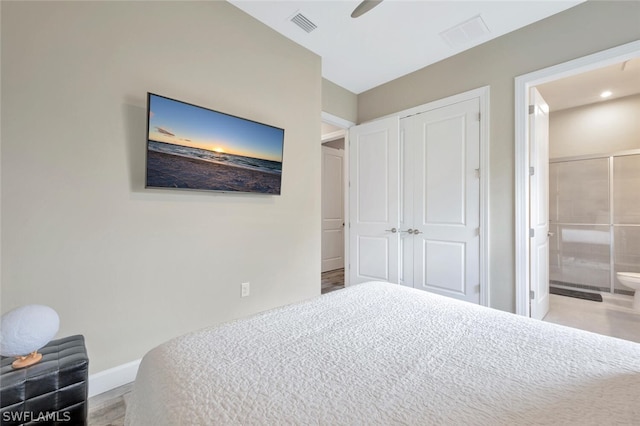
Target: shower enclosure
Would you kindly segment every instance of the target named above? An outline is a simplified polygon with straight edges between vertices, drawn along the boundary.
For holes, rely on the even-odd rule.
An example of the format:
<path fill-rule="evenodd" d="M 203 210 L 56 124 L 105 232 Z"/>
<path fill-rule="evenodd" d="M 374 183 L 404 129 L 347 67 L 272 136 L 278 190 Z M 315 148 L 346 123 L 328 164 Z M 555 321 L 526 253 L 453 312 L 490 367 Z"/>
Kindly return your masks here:
<path fill-rule="evenodd" d="M 549 269 L 551 285 L 568 288 L 633 295 L 633 291 L 616 281 L 616 272 L 640 272 L 640 149 L 611 154 L 563 158 L 550 160 L 549 175 L 549 206 L 550 232 Z"/>

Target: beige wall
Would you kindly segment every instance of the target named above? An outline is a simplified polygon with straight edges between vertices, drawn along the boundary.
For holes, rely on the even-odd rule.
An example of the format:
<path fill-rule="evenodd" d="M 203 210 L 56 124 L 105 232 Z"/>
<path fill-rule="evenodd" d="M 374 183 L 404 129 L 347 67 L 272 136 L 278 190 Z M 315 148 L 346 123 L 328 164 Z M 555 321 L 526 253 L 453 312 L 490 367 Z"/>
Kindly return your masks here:
<path fill-rule="evenodd" d="M 2 313 L 24 304 L 39 303 L 51 306 L 61 315 L 60 336 L 82 333 L 86 336 L 92 374 L 139 358 L 154 345 L 182 333 L 320 294 L 320 168 L 321 58 L 286 39 L 226 2 L 2 2 L 2 290 Z M 284 128 L 285 138 L 282 196 L 227 194 L 144 189 L 147 90 Z M 240 282 L 251 282 L 251 297 L 240 299 Z"/>
<path fill-rule="evenodd" d="M 490 305 L 499 309 L 514 311 L 515 284 L 514 178 L 514 77 L 629 42 L 640 39 L 640 2 L 600 2 L 590 1 L 541 21 L 366 92 L 358 95 L 358 123 L 486 85 L 490 85 L 491 108 L 490 149 L 490 202 L 489 206 L 490 224 Z"/>
<path fill-rule="evenodd" d="M 357 95 L 337 85 L 330 81 L 323 78 L 322 81 L 322 111 L 326 112 L 353 123 L 357 122 L 358 114 Z"/>
<path fill-rule="evenodd" d="M 592 154 L 605 154 L 634 149 L 640 149 L 640 95 L 635 95 L 604 102 L 600 102 L 580 107 L 551 112 L 549 119 L 549 158 L 554 158 Z"/>

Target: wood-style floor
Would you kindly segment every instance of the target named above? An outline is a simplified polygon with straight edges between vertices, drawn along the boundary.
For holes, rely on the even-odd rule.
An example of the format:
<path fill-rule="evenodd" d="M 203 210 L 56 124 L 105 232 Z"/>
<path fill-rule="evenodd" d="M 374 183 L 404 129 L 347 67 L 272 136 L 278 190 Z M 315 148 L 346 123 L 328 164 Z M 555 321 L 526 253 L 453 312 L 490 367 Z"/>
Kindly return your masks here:
<path fill-rule="evenodd" d="M 133 383 L 129 383 L 99 395 L 97 395 L 89 399 L 89 403 L 88 418 L 87 422 L 89 426 L 123 426 L 125 417 L 126 401 L 132 389 Z"/>
<path fill-rule="evenodd" d="M 321 293 L 324 294 L 337 290 L 343 289 L 345 287 L 344 280 L 344 268 L 340 268 L 342 269 L 338 269 L 322 273 L 321 277 Z"/>

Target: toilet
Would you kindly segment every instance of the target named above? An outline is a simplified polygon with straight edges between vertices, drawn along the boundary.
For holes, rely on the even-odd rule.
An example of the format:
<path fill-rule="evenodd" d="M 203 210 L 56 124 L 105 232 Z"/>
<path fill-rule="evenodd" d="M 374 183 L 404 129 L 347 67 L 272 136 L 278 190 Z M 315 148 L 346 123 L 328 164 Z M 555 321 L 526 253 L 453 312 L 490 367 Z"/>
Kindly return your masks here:
<path fill-rule="evenodd" d="M 640 311 L 640 273 L 634 272 L 617 272 L 617 277 L 620 282 L 624 285 L 634 290 L 635 290 L 634 298 L 633 303 L 633 309 Z"/>

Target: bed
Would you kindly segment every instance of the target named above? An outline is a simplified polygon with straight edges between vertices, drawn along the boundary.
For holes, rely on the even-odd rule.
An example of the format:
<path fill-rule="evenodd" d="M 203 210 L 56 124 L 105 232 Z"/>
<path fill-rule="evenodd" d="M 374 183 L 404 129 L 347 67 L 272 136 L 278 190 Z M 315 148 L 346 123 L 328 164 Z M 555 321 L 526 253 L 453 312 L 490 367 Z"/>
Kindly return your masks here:
<path fill-rule="evenodd" d="M 175 338 L 151 350 L 142 360 L 128 404 L 125 425 L 308 425 L 407 425 L 640 424 L 640 344 L 555 325 L 389 283 L 368 282 L 302 302 Z"/>

